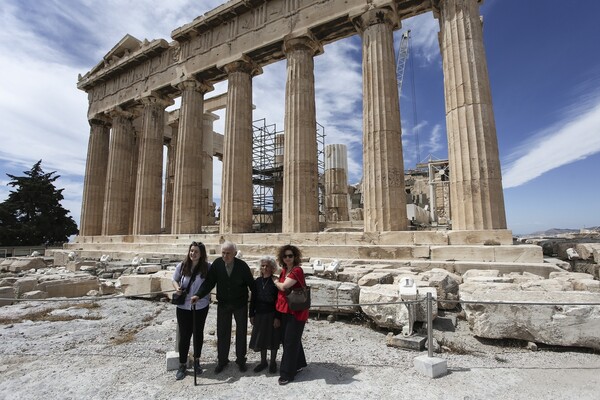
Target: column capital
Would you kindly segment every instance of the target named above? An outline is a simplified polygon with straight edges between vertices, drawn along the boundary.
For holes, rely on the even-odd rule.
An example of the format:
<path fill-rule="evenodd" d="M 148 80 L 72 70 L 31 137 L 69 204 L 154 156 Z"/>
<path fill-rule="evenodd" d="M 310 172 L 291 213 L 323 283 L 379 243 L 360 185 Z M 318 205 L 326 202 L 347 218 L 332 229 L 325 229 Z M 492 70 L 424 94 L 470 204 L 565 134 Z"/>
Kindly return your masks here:
<path fill-rule="evenodd" d="M 122 117 L 123 118 L 132 120 L 138 116 L 136 111 L 132 108 L 127 110 L 121 107 L 121 106 L 117 106 L 107 111 L 107 113 L 110 118 Z"/>
<path fill-rule="evenodd" d="M 244 55 L 241 59 L 230 62 L 220 67 L 223 70 L 228 74 L 235 72 L 244 72 L 254 76 L 261 74 L 263 71 L 261 67 L 249 57 Z"/>
<path fill-rule="evenodd" d="M 112 123 L 112 119 L 107 115 L 103 113 L 102 113 L 94 115 L 91 119 L 87 120 L 91 127 L 92 126 L 96 125 L 103 126 L 110 126 Z"/>
<path fill-rule="evenodd" d="M 433 17 L 439 20 L 441 19 L 441 11 L 443 7 L 445 7 L 449 0 L 432 0 L 432 9 Z M 484 0 L 471 0 L 480 5 L 483 4 Z M 480 17 L 480 19 L 483 26 L 483 17 Z"/>
<path fill-rule="evenodd" d="M 165 108 L 174 104 L 174 101 L 170 98 L 161 95 L 153 91 L 144 93 L 140 99 L 141 103 L 144 107 L 154 105 L 161 105 Z"/>
<path fill-rule="evenodd" d="M 401 27 L 401 22 L 397 14 L 393 9 L 385 7 L 381 7 L 379 8 L 373 8 L 356 17 L 353 21 L 358 31 L 362 33 L 366 29 L 371 26 L 379 24 L 389 24 L 393 29 Z"/>
<path fill-rule="evenodd" d="M 206 81 L 200 81 L 196 79 L 192 78 L 187 78 L 176 84 L 174 86 L 178 89 L 182 91 L 187 90 L 194 90 L 203 94 L 204 94 L 214 89 L 213 85 Z"/>
<path fill-rule="evenodd" d="M 287 54 L 292 51 L 297 50 L 307 49 L 312 51 L 313 55 L 318 55 L 323 53 L 324 51 L 323 47 L 319 40 L 315 38 L 311 32 L 307 32 L 307 33 L 300 36 L 294 35 L 288 35 L 284 37 L 283 50 L 284 54 Z"/>

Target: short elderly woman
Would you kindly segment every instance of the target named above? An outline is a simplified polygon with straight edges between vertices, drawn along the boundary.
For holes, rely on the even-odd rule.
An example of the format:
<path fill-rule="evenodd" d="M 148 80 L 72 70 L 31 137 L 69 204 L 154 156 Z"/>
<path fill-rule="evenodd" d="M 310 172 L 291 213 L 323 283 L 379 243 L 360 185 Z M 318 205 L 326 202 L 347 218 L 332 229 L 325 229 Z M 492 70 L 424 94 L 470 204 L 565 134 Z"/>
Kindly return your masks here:
<path fill-rule="evenodd" d="M 265 256 L 260 259 L 260 275 L 255 281 L 256 289 L 252 294 L 249 311 L 250 320 L 253 327 L 249 347 L 254 350 L 261 353 L 261 362 L 254 368 L 254 372 L 259 372 L 263 370 L 268 366 L 270 373 L 277 373 L 277 368 L 276 359 L 281 340 L 280 333 L 280 313 L 276 311 L 276 304 L 278 296 L 278 291 L 272 278 L 277 269 L 277 265 L 275 259 L 269 256 Z M 267 350 L 270 350 L 270 363 L 267 362 Z"/>

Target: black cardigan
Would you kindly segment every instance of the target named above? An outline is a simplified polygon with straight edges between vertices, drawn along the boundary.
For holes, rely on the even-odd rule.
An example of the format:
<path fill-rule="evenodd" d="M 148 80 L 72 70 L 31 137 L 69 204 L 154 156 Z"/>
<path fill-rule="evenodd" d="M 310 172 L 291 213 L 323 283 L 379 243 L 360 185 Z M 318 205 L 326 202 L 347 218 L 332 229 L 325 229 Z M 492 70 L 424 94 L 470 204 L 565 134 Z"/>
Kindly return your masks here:
<path fill-rule="evenodd" d="M 234 266 L 230 277 L 228 274 L 223 259 L 220 257 L 213 262 L 205 280 L 195 295 L 201 298 L 207 295 L 217 285 L 217 300 L 220 305 L 226 305 L 236 309 L 248 304 L 248 288 L 253 294 L 255 290 L 255 283 L 249 267 L 245 261 L 234 257 Z"/>

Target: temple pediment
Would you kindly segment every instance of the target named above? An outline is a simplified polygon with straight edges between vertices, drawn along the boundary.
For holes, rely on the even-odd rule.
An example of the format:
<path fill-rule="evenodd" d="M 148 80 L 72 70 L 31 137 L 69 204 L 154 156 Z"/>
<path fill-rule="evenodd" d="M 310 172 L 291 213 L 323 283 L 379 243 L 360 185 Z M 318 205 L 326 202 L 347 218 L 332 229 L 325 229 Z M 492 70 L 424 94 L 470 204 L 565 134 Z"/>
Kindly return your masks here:
<path fill-rule="evenodd" d="M 141 48 L 142 42 L 136 38 L 128 34 L 126 34 L 103 58 L 106 61 L 110 60 L 114 58 L 121 58 Z"/>
<path fill-rule="evenodd" d="M 86 76 L 88 76 L 97 72 L 123 58 L 133 53 L 138 50 L 142 47 L 142 42 L 128 33 L 103 57 L 102 61 L 92 68 Z"/>
<path fill-rule="evenodd" d="M 157 39 L 150 41 L 146 39 L 141 41 L 131 35 L 127 34 L 107 53 L 99 63 L 83 76 L 80 75 L 78 81 L 78 87 L 85 90 L 88 87 L 93 86 L 95 81 L 104 81 L 114 74 L 124 70 L 133 68 L 141 63 L 153 58 L 169 48 L 168 42 L 163 39 Z"/>

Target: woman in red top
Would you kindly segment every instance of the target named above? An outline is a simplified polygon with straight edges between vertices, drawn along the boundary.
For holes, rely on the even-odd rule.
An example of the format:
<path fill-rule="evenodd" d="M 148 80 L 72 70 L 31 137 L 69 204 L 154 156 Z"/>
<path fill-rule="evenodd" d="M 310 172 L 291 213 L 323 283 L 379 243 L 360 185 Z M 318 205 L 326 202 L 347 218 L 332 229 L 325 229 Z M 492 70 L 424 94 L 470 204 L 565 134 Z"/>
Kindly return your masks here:
<path fill-rule="evenodd" d="M 284 385 L 294 380 L 297 373 L 307 366 L 305 355 L 302 345 L 301 339 L 305 324 L 308 319 L 309 310 L 293 311 L 289 309 L 286 296 L 286 290 L 293 288 L 300 288 L 306 285 L 304 274 L 300 266 L 301 260 L 301 252 L 296 246 L 290 245 L 284 245 L 278 251 L 277 260 L 282 268 L 278 281 L 274 278 L 276 287 L 279 291 L 275 309 L 282 314 L 281 324 L 281 329 L 283 348 L 283 352 L 280 367 L 280 377 L 278 381 L 279 385 Z"/>

